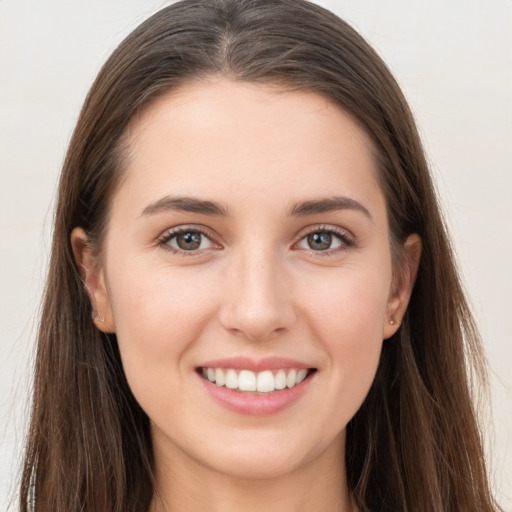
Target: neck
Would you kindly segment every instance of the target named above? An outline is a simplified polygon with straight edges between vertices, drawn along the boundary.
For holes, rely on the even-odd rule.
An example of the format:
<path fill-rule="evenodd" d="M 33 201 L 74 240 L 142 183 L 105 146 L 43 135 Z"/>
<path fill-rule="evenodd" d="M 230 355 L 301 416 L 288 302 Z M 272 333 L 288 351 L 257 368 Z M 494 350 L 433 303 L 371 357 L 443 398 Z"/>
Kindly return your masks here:
<path fill-rule="evenodd" d="M 355 512 L 356 510 L 347 487 L 344 460 L 344 437 L 339 436 L 325 452 L 308 463 L 287 473 L 267 478 L 245 478 L 216 471 L 188 457 L 176 446 L 168 447 L 167 454 L 173 457 L 163 456 L 162 452 L 156 451 L 156 491 L 150 512 L 197 512 L 197 510 L 208 510 L 214 512 L 261 512 L 261 510 L 270 510 L 278 512 L 305 512 L 313 510 L 321 510 L 325 512 Z"/>

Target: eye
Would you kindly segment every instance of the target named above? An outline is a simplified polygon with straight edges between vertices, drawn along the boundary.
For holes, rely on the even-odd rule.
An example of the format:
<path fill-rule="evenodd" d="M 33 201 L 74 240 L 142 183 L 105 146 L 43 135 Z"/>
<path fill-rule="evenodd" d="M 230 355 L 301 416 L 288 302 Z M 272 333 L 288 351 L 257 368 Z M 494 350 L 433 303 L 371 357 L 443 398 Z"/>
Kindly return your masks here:
<path fill-rule="evenodd" d="M 201 230 L 194 228 L 178 228 L 168 232 L 159 240 L 159 244 L 165 249 L 173 252 L 182 254 L 187 253 L 193 253 L 212 248 L 219 248 L 219 246 L 213 242 L 209 236 Z"/>
<path fill-rule="evenodd" d="M 341 245 L 341 241 L 330 233 L 326 232 L 316 232 L 310 234 L 305 237 L 306 244 L 310 249 L 322 251 L 337 247 Z"/>
<path fill-rule="evenodd" d="M 355 242 L 349 233 L 340 228 L 328 227 L 322 227 L 311 231 L 301 238 L 296 247 L 300 249 L 305 249 L 319 253 L 324 252 L 329 254 L 341 250 L 345 250 L 355 245 Z"/>

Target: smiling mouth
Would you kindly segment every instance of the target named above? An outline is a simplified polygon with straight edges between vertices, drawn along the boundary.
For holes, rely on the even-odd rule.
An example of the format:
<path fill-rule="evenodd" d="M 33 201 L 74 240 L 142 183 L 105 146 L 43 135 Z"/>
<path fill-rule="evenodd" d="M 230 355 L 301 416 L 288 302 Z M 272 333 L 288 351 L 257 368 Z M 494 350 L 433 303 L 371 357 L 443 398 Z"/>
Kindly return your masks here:
<path fill-rule="evenodd" d="M 265 370 L 260 372 L 256 372 L 245 369 L 240 370 L 227 368 L 221 368 L 202 367 L 197 370 L 202 377 L 219 387 L 225 387 L 235 391 L 267 394 L 295 387 L 309 377 L 317 370 L 314 368 L 306 369 L 302 368 L 298 369 L 293 368 L 273 370 Z"/>

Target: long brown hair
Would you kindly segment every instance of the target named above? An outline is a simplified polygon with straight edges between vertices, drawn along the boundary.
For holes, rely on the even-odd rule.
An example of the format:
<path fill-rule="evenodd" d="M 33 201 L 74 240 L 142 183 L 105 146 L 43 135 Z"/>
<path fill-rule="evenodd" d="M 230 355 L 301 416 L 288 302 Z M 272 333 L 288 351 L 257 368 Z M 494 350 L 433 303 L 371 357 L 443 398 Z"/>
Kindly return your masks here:
<path fill-rule="evenodd" d="M 24 467 L 20 501 L 22 511 L 27 510 L 27 500 L 34 494 L 37 512 L 140 512 L 148 509 L 153 495 L 153 459 L 149 420 L 133 397 L 125 380 L 115 335 L 98 332 L 91 319 L 91 305 L 72 254 L 70 235 L 73 227 L 82 226 L 93 245 L 99 248 L 108 223 L 109 201 L 122 175 L 125 146 L 122 139 L 130 122 L 159 95 L 191 81 L 218 74 L 237 81 L 269 83 L 321 93 L 350 113 L 372 138 L 379 164 L 379 180 L 387 202 L 392 247 L 398 247 L 410 233 L 419 233 L 424 245 L 415 287 L 401 329 L 385 343 L 375 382 L 362 406 L 347 428 L 346 463 L 349 487 L 362 511 L 499 511 L 490 492 L 479 430 L 470 390 L 472 374 L 484 380 L 485 374 L 479 338 L 463 293 L 421 143 L 410 110 L 396 82 L 377 54 L 351 27 L 327 10 L 302 0 L 186 0 L 167 7 L 146 21 L 122 42 L 102 68 L 87 97 L 71 141 L 60 180 L 51 259 L 39 334 L 32 416 Z"/>

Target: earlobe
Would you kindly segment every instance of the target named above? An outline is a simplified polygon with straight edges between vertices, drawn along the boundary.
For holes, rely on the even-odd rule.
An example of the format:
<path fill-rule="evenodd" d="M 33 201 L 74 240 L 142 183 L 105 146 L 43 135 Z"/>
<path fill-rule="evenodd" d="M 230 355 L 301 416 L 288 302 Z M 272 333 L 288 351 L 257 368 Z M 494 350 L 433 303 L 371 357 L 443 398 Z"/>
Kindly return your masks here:
<path fill-rule="evenodd" d="M 383 339 L 387 339 L 396 333 L 400 326 L 403 317 L 408 306 L 416 278 L 421 257 L 422 247 L 422 241 L 418 234 L 411 234 L 404 243 L 403 250 L 403 260 L 400 275 L 397 283 L 389 299 L 387 307 L 386 316 L 383 328 Z"/>
<path fill-rule="evenodd" d="M 106 333 L 111 333 L 115 332 L 115 324 L 111 307 L 103 269 L 97 258 L 93 255 L 85 231 L 81 228 L 75 228 L 71 234 L 71 243 L 76 263 L 80 272 L 81 277 L 91 302 L 92 315 L 92 320 L 98 329 Z"/>

